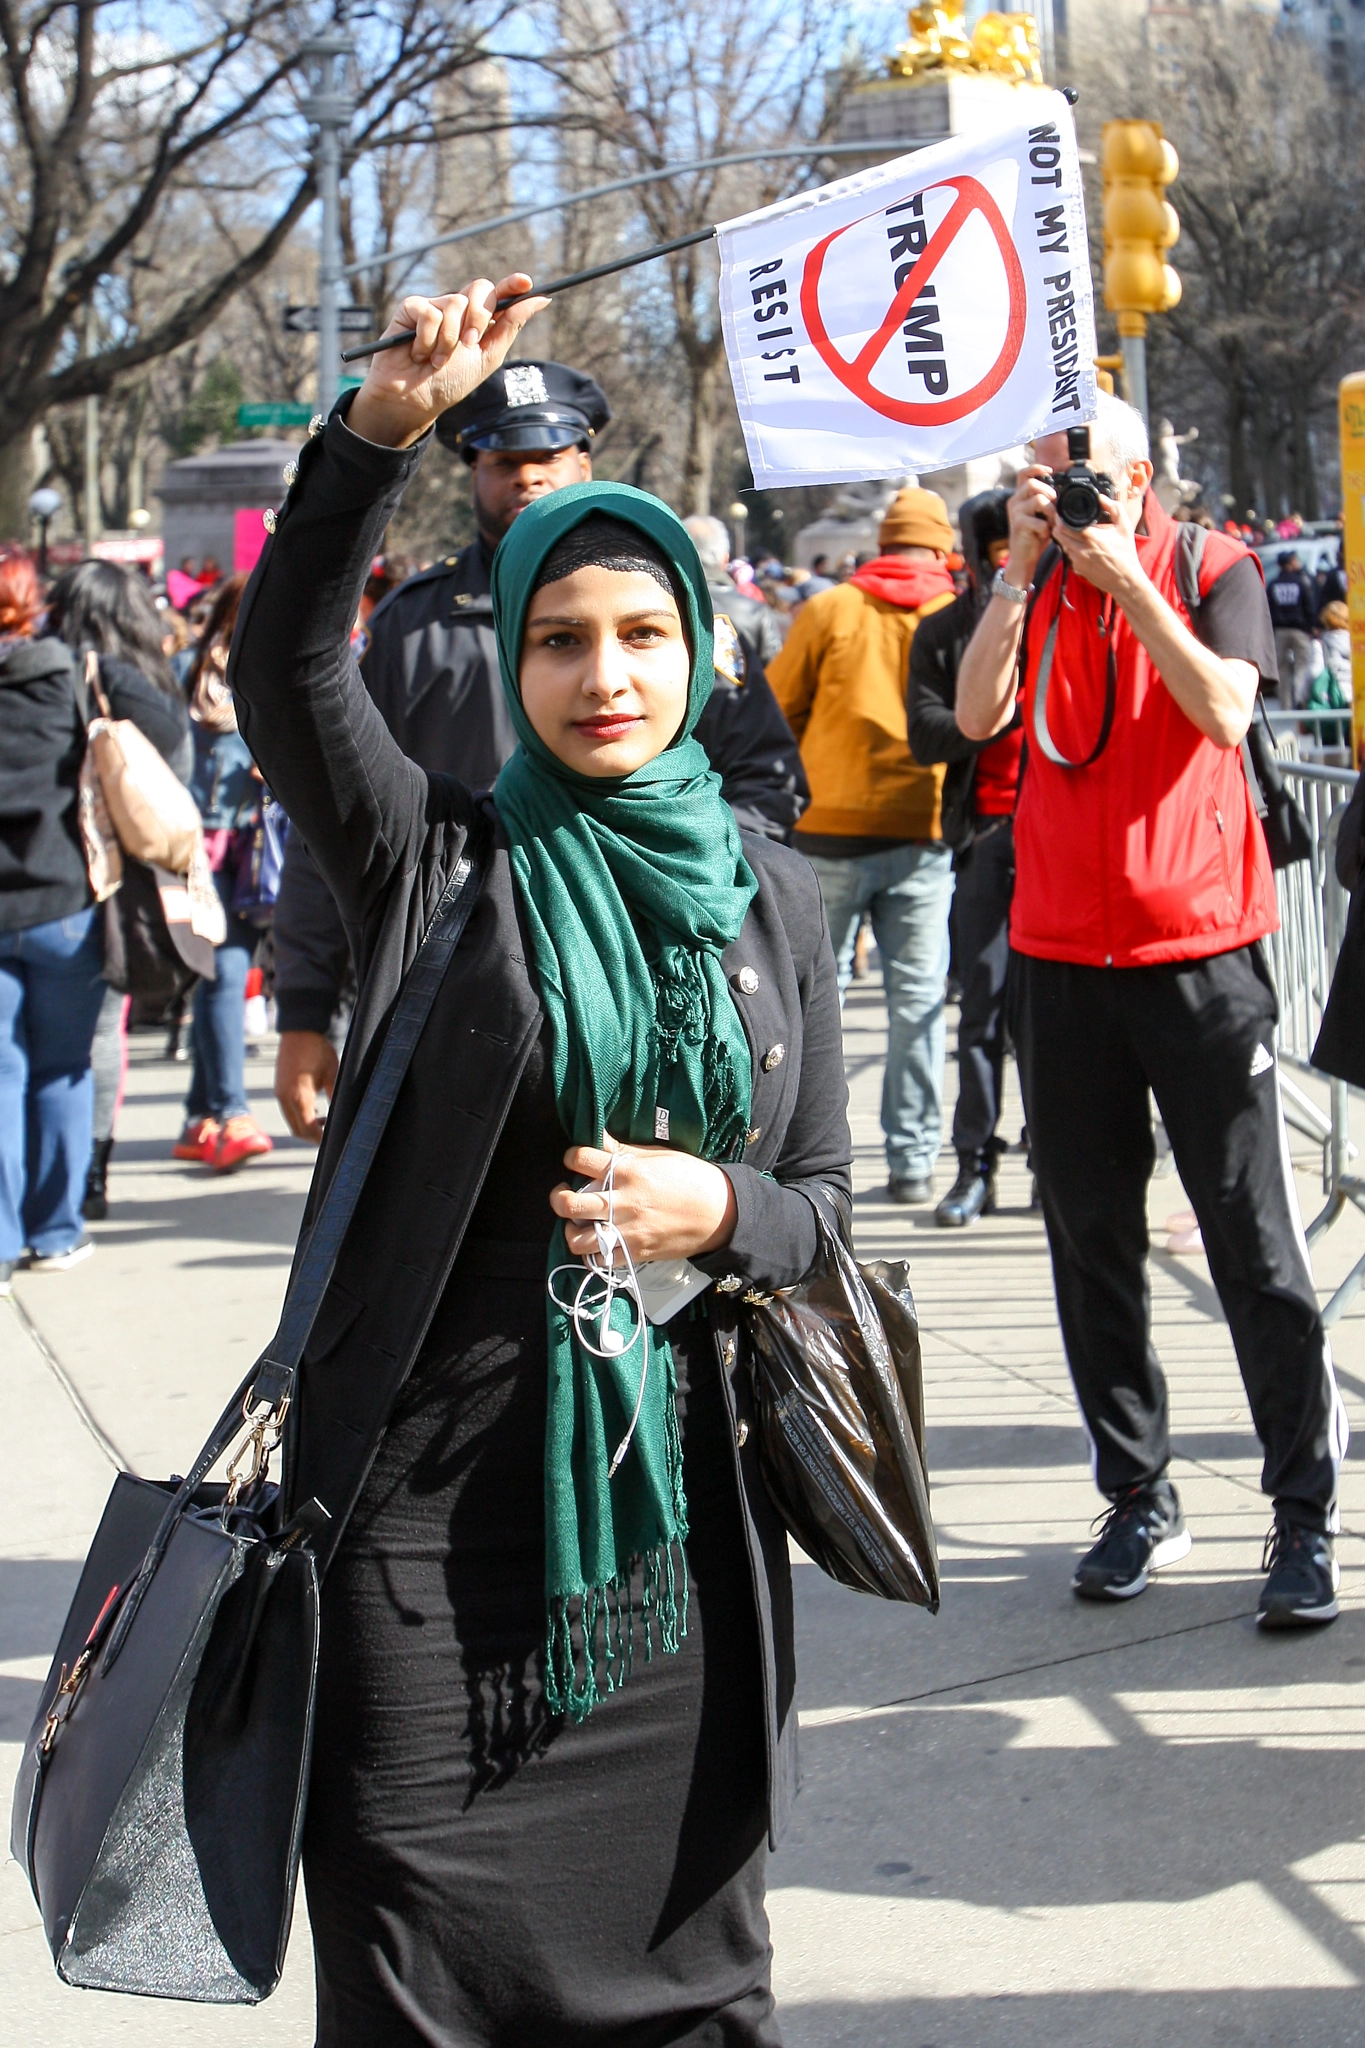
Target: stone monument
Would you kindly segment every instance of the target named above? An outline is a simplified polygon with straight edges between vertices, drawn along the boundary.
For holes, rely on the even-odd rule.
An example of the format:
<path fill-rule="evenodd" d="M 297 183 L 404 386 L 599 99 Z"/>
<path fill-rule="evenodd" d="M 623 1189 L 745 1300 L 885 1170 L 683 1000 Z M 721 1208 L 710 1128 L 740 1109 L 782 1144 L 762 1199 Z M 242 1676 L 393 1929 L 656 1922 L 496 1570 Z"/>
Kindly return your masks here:
<path fill-rule="evenodd" d="M 234 560 L 235 515 L 240 510 L 261 510 L 280 506 L 286 491 L 282 470 L 298 453 L 297 443 L 264 438 L 248 440 L 166 464 L 156 494 L 163 503 L 163 533 L 166 567 L 173 570 L 187 557 L 198 563 L 209 555 L 228 571 Z"/>

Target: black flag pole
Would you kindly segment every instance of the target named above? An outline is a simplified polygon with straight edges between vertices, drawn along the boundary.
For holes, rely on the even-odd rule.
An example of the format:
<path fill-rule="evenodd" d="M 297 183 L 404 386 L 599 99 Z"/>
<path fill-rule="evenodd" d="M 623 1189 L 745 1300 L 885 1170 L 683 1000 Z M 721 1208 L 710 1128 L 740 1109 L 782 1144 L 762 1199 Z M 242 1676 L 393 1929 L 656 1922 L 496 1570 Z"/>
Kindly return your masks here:
<path fill-rule="evenodd" d="M 556 295 L 569 289 L 622 271 L 712 238 L 716 231 L 712 225 L 683 236 L 578 272 L 497 301 L 496 311 L 500 311 L 524 298 Z M 360 344 L 341 353 L 340 362 L 350 363 L 405 344 L 415 337 L 415 330 L 401 330 L 392 334 Z"/>

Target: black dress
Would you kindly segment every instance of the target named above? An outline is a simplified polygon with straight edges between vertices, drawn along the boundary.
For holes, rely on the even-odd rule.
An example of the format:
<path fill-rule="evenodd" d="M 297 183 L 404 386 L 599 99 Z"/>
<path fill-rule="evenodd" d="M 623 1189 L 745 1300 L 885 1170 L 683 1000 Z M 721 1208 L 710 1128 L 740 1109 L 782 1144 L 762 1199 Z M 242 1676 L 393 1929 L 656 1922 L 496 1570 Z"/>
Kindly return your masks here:
<path fill-rule="evenodd" d="M 303 1866 L 317 1959 L 319 2048 L 539 2048 L 776 2045 L 764 1887 L 767 1825 L 759 1649 L 726 1408 L 704 1319 L 672 1324 L 690 1525 L 688 1632 L 677 1656 L 635 1657 L 633 1675 L 578 1727 L 549 1714 L 544 1701 L 544 1444 L 547 1374 L 545 1270 L 551 1188 L 565 1176 L 544 1032 L 520 1085 L 465 1242 L 325 1586 L 318 1717 Z"/>

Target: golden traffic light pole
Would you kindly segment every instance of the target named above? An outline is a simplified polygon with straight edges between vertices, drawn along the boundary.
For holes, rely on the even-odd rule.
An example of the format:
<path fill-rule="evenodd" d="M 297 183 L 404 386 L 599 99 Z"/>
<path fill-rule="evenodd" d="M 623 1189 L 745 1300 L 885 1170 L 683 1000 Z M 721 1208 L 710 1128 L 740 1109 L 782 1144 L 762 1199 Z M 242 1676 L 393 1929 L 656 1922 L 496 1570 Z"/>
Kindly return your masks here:
<path fill-rule="evenodd" d="M 1140 120 L 1116 120 L 1103 124 L 1101 154 L 1104 191 L 1104 292 L 1106 307 L 1117 315 L 1126 396 L 1147 421 L 1148 415 L 1145 350 L 1148 315 L 1169 310 L 1179 301 L 1182 287 L 1177 273 L 1164 258 L 1179 236 L 1179 218 L 1165 197 L 1165 187 L 1177 177 L 1180 163 L 1174 148 L 1164 140 L 1160 123 Z"/>
<path fill-rule="evenodd" d="M 1339 407 L 1343 525 L 1342 564 L 1346 575 L 1352 664 L 1353 726 L 1353 760 L 1359 765 L 1365 757 L 1365 373 L 1356 373 L 1343 379 L 1339 388 Z"/>

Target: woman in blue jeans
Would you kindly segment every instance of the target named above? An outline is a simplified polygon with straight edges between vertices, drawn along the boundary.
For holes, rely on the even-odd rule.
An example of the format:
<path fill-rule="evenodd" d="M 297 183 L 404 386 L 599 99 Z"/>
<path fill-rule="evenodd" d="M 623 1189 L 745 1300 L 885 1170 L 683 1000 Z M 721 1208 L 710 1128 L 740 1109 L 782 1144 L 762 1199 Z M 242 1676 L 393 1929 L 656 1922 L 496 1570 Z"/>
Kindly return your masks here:
<path fill-rule="evenodd" d="M 9 1295 L 14 1269 L 26 1255 L 30 1271 L 65 1271 L 94 1251 L 82 1227 L 81 1206 L 90 1154 L 93 1092 L 89 1050 L 104 993 L 101 923 L 92 899 L 77 817 L 77 782 L 86 739 L 71 653 L 59 640 L 32 638 L 42 606 L 34 565 L 22 550 L 0 549 L 0 1294 Z"/>
<path fill-rule="evenodd" d="M 223 1173 L 273 1150 L 273 1142 L 252 1118 L 245 1088 L 245 984 L 259 932 L 233 913 L 231 906 L 244 839 L 261 817 L 262 783 L 238 730 L 232 696 L 224 680 L 227 656 L 246 577 L 239 574 L 225 581 L 214 602 L 188 680 L 195 758 L 191 787 L 201 812 L 209 861 L 227 916 L 227 939 L 216 951 L 217 979 L 200 983 L 195 993 L 191 1042 L 193 1065 L 184 1129 L 172 1152 L 176 1158 L 208 1164 Z"/>

